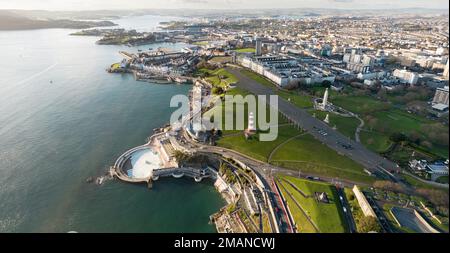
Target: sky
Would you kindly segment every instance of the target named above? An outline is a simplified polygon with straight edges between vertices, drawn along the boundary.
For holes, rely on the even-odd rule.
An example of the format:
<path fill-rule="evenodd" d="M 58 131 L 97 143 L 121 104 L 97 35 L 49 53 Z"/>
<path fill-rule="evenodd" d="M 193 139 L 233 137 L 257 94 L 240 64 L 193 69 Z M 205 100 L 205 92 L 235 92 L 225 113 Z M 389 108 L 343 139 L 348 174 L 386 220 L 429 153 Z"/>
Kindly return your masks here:
<path fill-rule="evenodd" d="M 0 9 L 22 9 L 45 10 L 90 10 L 123 9 L 174 9 L 181 8 L 204 9 L 234 9 L 279 8 L 325 8 L 348 9 L 381 9 L 404 8 L 419 8 L 448 9 L 449 5 L 448 0 L 0 0 Z"/>

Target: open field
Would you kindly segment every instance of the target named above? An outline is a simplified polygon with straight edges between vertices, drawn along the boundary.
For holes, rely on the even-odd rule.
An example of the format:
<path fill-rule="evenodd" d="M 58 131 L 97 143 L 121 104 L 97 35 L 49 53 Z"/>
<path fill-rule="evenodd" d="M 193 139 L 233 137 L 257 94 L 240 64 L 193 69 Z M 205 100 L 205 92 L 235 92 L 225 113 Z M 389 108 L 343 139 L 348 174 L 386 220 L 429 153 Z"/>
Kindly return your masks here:
<path fill-rule="evenodd" d="M 449 131 L 441 126 L 436 129 L 437 123 L 424 117 L 407 112 L 399 109 L 393 108 L 390 104 L 382 102 L 368 96 L 365 97 L 357 96 L 352 97 L 348 96 L 339 96 L 336 98 L 332 99 L 333 103 L 355 113 L 359 113 L 365 122 L 364 131 L 361 132 L 361 140 L 364 145 L 375 152 L 383 153 L 387 151 L 392 143 L 388 137 L 395 133 L 401 133 L 407 136 L 413 135 L 425 140 L 429 140 L 427 132 L 430 129 L 434 126 L 434 131 Z M 443 145 L 432 141 L 429 141 L 426 147 L 421 142 L 420 147 L 415 148 L 416 152 L 429 153 L 442 157 L 448 158 L 448 146 Z M 391 156 L 394 158 L 399 154 L 395 154 Z"/>
<path fill-rule="evenodd" d="M 273 156 L 271 163 L 284 167 L 308 173 L 309 172 L 324 175 L 331 177 L 339 177 L 362 182 L 373 182 L 375 178 L 372 177 L 365 173 L 362 166 L 347 157 L 339 155 L 337 152 L 329 148 L 325 145 L 316 140 L 311 135 L 307 134 L 290 141 L 277 150 Z"/>
<path fill-rule="evenodd" d="M 221 64 L 228 62 L 232 61 L 231 60 L 231 56 L 216 56 L 209 60 L 209 62 L 216 63 L 223 63 Z"/>
<path fill-rule="evenodd" d="M 287 176 L 280 176 L 278 177 L 284 189 L 290 192 L 297 202 L 305 212 L 307 217 L 299 209 L 292 200 L 288 204 L 290 209 L 296 219 L 297 226 L 301 232 L 314 232 L 313 226 L 312 224 L 316 225 L 320 232 L 325 233 L 342 233 L 348 230 L 338 195 L 334 186 L 324 183 L 305 180 Z M 320 202 L 316 199 L 315 194 L 325 192 L 329 200 L 329 203 Z M 284 180 L 286 180 L 293 184 L 305 194 L 305 196 L 287 182 Z M 285 199 L 290 199 L 290 196 L 286 196 L 286 192 L 284 194 Z M 312 222 L 308 222 L 308 218 L 311 219 Z"/>
<path fill-rule="evenodd" d="M 231 135 L 222 137 L 217 143 L 218 145 L 223 147 L 232 149 L 252 157 L 259 160 L 267 162 L 269 156 L 273 149 L 288 139 L 296 135 L 301 134 L 301 130 L 299 130 L 289 125 L 285 126 L 279 126 L 279 132 L 277 140 L 266 142 L 259 142 L 258 138 L 254 138 L 247 140 L 242 132 L 235 135 Z"/>
<path fill-rule="evenodd" d="M 257 50 L 254 48 L 243 48 L 239 49 L 233 50 L 239 53 L 253 53 Z"/>
<path fill-rule="evenodd" d="M 428 189 L 433 189 L 442 190 L 442 188 L 436 187 L 432 185 L 428 184 L 425 183 L 407 174 L 402 174 L 401 176 L 403 180 L 413 187 L 417 188 Z"/>
<path fill-rule="evenodd" d="M 346 95 L 344 96 L 336 96 L 338 97 L 329 96 L 332 103 L 345 109 L 353 112 L 359 114 L 365 114 L 377 111 L 386 110 L 392 106 L 390 104 L 383 102 L 377 100 L 368 96 L 352 96 Z"/>
<path fill-rule="evenodd" d="M 393 143 L 390 141 L 388 136 L 381 134 L 377 132 L 362 130 L 360 133 L 360 137 L 361 141 L 366 147 L 375 152 L 382 153 L 386 152 L 390 147 Z"/>
<path fill-rule="evenodd" d="M 386 133 L 400 132 L 406 134 L 408 134 L 414 131 L 418 132 L 422 131 L 422 127 L 426 125 L 431 123 L 431 121 L 427 119 L 417 115 L 410 114 L 406 112 L 396 109 L 390 109 L 392 110 L 373 112 L 375 113 L 370 114 L 377 119 L 377 123 L 374 125 L 374 129 L 382 130 Z"/>
<path fill-rule="evenodd" d="M 247 103 L 237 103 L 232 107 L 228 107 L 224 106 L 224 102 L 221 108 L 215 107 L 209 111 L 205 113 L 205 117 L 210 117 L 218 110 L 222 110 L 222 128 L 225 135 L 239 133 L 243 133 L 243 129 L 239 130 L 225 130 L 225 123 L 226 117 L 233 118 L 233 123 L 234 129 L 236 129 L 236 119 L 238 115 L 236 110 L 237 106 L 242 106 L 244 109 L 242 114 L 244 123 L 244 129 L 248 127 L 248 121 L 249 109 Z M 225 95 L 235 96 L 240 94 L 244 99 L 248 95 L 252 95 L 252 94 L 242 89 L 236 87 L 227 90 Z M 275 110 L 267 105 L 266 108 L 266 122 L 271 121 L 270 117 L 270 113 Z M 256 126 L 259 127 L 258 120 L 258 104 L 256 107 L 256 112 L 254 112 L 255 122 Z M 278 112 L 278 124 L 285 124 L 288 122 L 281 117 Z"/>
<path fill-rule="evenodd" d="M 199 46 L 208 45 L 209 42 L 207 41 L 198 41 L 194 42 L 191 44 L 195 45 Z"/>
<path fill-rule="evenodd" d="M 252 71 L 245 69 L 243 69 L 239 71 L 241 72 L 241 73 L 250 78 L 251 78 L 259 83 L 268 87 L 275 88 L 275 84 L 268 80 L 262 76 Z"/>
<path fill-rule="evenodd" d="M 313 106 L 313 98 L 307 95 L 304 95 L 299 93 L 295 91 L 288 91 L 280 90 L 276 92 L 281 97 L 295 105 L 301 108 L 312 108 Z"/>
<path fill-rule="evenodd" d="M 202 73 L 207 73 L 209 76 L 205 78 L 215 86 L 222 87 L 226 87 L 231 84 L 235 83 L 238 81 L 236 77 L 224 69 L 220 68 L 215 70 L 204 69 L 200 69 L 199 72 Z"/>

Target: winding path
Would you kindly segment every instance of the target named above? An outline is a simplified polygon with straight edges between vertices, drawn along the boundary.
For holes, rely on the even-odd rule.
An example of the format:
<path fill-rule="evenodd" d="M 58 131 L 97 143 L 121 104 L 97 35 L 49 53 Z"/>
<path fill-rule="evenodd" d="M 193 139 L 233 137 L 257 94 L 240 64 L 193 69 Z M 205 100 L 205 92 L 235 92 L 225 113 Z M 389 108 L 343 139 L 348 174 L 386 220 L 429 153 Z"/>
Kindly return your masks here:
<path fill-rule="evenodd" d="M 357 115 L 354 116 L 360 121 L 360 125 L 357 128 L 355 132 L 355 141 L 359 143 L 361 142 L 360 139 L 360 133 L 364 126 L 365 125 L 364 120 L 363 120 Z"/>
<path fill-rule="evenodd" d="M 306 134 L 305 132 L 300 134 L 299 134 L 288 139 L 283 142 L 274 148 L 271 152 L 268 158 L 268 162 L 270 163 L 272 159 L 272 157 L 276 152 L 276 151 L 287 143 L 290 142 L 290 141 L 295 139 Z"/>

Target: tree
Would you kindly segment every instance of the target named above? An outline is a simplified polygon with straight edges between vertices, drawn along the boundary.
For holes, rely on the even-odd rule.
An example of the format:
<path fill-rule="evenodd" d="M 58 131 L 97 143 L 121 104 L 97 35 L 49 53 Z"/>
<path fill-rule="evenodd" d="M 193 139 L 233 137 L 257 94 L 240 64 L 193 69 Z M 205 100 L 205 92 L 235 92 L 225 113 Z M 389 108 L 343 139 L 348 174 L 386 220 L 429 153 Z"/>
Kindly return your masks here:
<path fill-rule="evenodd" d="M 407 137 L 402 133 L 394 133 L 388 138 L 392 141 L 396 143 L 401 143 L 399 142 L 407 141 Z"/>
<path fill-rule="evenodd" d="M 218 95 L 219 95 L 224 93 L 224 89 L 223 88 L 219 86 L 216 86 L 212 88 L 212 93 Z"/>
<path fill-rule="evenodd" d="M 420 195 L 424 197 L 430 201 L 432 203 L 437 206 L 442 207 L 447 207 L 448 209 L 449 201 L 449 197 L 448 193 L 441 190 L 429 189 L 418 189 L 417 192 Z"/>
<path fill-rule="evenodd" d="M 322 87 L 330 88 L 328 87 L 330 87 L 332 83 L 328 80 L 324 80 L 321 85 L 322 85 Z"/>
<path fill-rule="evenodd" d="M 188 154 L 178 150 L 175 150 L 174 153 L 174 157 L 178 163 L 182 164 L 191 160 L 192 158 L 192 156 Z"/>
<path fill-rule="evenodd" d="M 373 187 L 385 190 L 396 192 L 404 192 L 404 191 L 403 187 L 399 184 L 390 181 L 384 180 L 386 181 L 376 181 L 373 183 Z"/>
<path fill-rule="evenodd" d="M 360 233 L 377 232 L 381 232 L 381 227 L 376 218 L 371 216 L 364 216 L 360 218 L 357 223 L 357 231 Z"/>

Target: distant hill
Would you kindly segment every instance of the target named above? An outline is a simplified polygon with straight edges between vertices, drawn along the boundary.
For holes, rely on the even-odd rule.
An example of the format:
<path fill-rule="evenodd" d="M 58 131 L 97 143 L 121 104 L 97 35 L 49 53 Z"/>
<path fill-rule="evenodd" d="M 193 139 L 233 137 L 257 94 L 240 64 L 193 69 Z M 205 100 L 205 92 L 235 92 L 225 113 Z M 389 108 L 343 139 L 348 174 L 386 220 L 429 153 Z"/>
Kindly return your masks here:
<path fill-rule="evenodd" d="M 12 11 L 0 10 L 0 30 L 22 30 L 37 29 L 60 28 L 79 29 L 83 29 L 95 27 L 114 26 L 115 24 L 109 21 L 81 21 L 65 19 L 36 19 L 23 16 Z"/>

